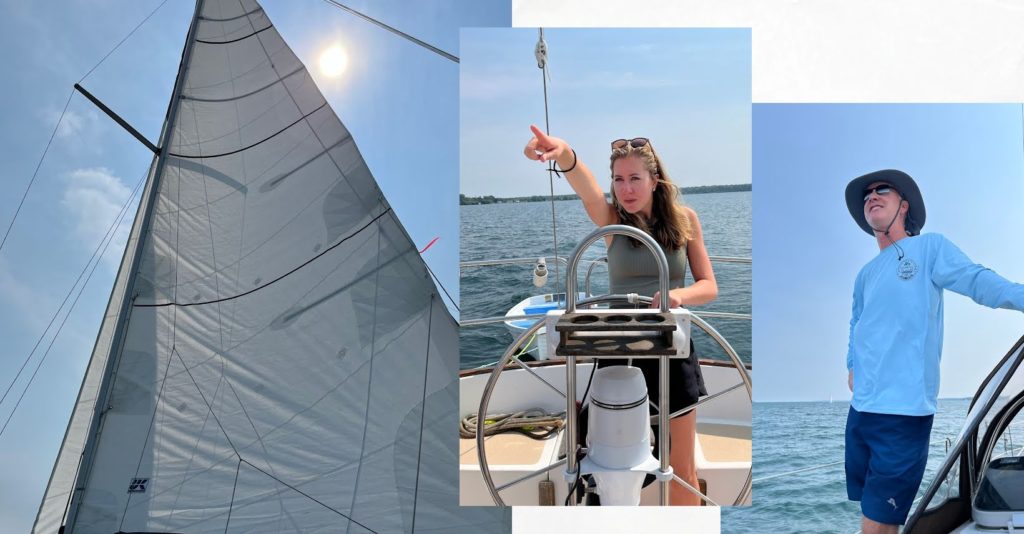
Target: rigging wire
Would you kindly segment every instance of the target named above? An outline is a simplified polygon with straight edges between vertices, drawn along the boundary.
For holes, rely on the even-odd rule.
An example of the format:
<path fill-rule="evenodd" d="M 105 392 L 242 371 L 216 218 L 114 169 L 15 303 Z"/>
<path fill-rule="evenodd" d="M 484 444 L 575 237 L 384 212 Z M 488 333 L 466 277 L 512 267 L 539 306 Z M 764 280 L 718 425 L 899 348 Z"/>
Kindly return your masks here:
<path fill-rule="evenodd" d="M 539 38 L 535 50 L 535 56 L 542 73 L 544 101 L 545 123 L 545 134 L 550 135 L 547 87 L 548 74 L 547 63 L 547 45 L 544 39 L 543 28 L 538 28 L 539 32 Z M 549 196 L 551 208 L 552 218 L 553 252 L 556 259 L 555 264 L 555 294 L 559 293 L 559 282 L 560 278 L 559 269 L 557 241 L 557 228 L 553 188 L 554 174 L 557 172 L 554 167 L 556 161 L 552 160 L 548 162 L 549 186 Z"/>
<path fill-rule="evenodd" d="M 424 259 L 423 264 L 426 268 L 437 284 L 442 290 L 452 304 L 461 315 L 461 310 L 459 307 L 457 302 L 451 296 L 448 291 L 437 276 L 433 272 L 430 267 Z"/>
<path fill-rule="evenodd" d="M 430 51 L 456 63 L 460 62 L 458 57 L 395 28 L 368 16 L 358 11 L 346 6 L 335 0 L 323 0 L 327 3 L 376 25 L 408 40 Z"/>
<path fill-rule="evenodd" d="M 323 0 L 328 4 L 343 10 L 362 19 L 386 30 L 447 59 L 456 63 L 460 62 L 458 57 L 402 31 L 366 15 L 335 0 Z M 437 284 L 442 290 L 456 310 L 461 313 L 461 309 L 437 276 L 432 271 L 425 260 L 424 265 Z M 421 253 L 431 246 L 428 245 Z"/>
<path fill-rule="evenodd" d="M 168 0 L 164 0 L 155 8 L 107 53 L 103 58 L 87 71 L 77 83 L 80 84 L 114 52 L 157 12 L 166 4 Z"/>
<path fill-rule="evenodd" d="M 67 321 L 108 248 L 114 239 L 117 229 L 123 221 L 133 200 L 145 182 L 149 174 L 148 170 L 138 182 L 130 195 L 98 244 L 91 257 L 66 295 L 61 305 L 55 312 L 49 324 L 38 340 L 4 394 L 4 399 L 21 374 L 39 346 L 75 288 L 79 287 L 79 290 L 50 341 L 43 355 L 39 360 L 32 374 L 26 384 L 22 392 L 0 430 L 0 437 L 3 434 L 35 379 L 40 369 Z M 77 284 L 88 269 L 88 274 L 80 287 Z"/>
<path fill-rule="evenodd" d="M 55 126 L 43 151 L 27 186 L 12 217 L 7 229 L 0 243 L 0 251 L 1 251 L 19 214 L 31 188 L 35 181 L 42 164 L 46 156 L 54 138 L 62 122 L 75 91 L 73 88 L 69 93 L 67 100 Z"/>
<path fill-rule="evenodd" d="M 75 91 L 73 88 L 69 94 L 63 109 L 36 166 L 31 178 L 21 198 L 2 239 L 0 239 L 0 252 L 4 245 L 31 189 L 54 138 L 63 120 Z M 129 38 L 162 7 L 166 4 L 168 0 L 164 0 L 141 21 L 91 68 L 76 83 L 80 84 Z"/>
<path fill-rule="evenodd" d="M 0 406 L 2 404 L 41 343 L 57 318 L 84 274 L 93 260 L 99 252 L 100 248 L 107 239 L 111 232 L 123 217 L 124 212 L 130 204 L 146 176 L 144 175 L 137 185 L 117 216 L 112 224 L 108 229 L 71 287 L 68 291 L 59 307 L 54 313 L 49 323 L 42 333 L 28 356 L 23 363 L 0 399 Z"/>

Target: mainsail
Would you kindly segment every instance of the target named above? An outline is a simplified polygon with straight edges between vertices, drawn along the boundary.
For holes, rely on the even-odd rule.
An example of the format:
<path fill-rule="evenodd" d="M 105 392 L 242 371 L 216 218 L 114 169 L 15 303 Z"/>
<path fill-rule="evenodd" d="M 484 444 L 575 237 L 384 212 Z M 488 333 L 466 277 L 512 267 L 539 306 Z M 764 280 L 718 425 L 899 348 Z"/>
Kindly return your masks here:
<path fill-rule="evenodd" d="M 378 188 L 348 131 L 335 115 L 300 62 L 254 0 L 201 0 L 197 6 L 160 144 L 88 369 L 35 524 L 34 532 L 156 532 L 501 532 L 509 530 L 509 510 L 458 508 L 455 441 L 458 352 L 457 325 L 447 311 L 415 247 Z"/>

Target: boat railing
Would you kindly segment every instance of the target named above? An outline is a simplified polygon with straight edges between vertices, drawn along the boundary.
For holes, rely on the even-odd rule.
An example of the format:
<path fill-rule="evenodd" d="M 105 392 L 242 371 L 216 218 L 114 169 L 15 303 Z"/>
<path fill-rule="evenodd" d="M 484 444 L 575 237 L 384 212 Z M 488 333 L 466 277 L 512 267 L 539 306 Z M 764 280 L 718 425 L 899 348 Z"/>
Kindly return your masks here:
<path fill-rule="evenodd" d="M 536 263 L 538 258 L 531 257 L 527 258 L 514 258 L 491 260 L 477 260 L 460 262 L 460 270 L 505 265 L 531 265 Z M 461 319 L 459 323 L 460 327 L 466 327 L 500 323 L 515 320 L 542 318 L 544 314 L 526 314 L 524 315 L 506 315 L 476 318 Z M 753 315 L 746 313 L 739 313 L 712 311 L 700 311 L 695 313 L 702 317 L 720 319 L 751 320 Z M 607 263 L 607 257 L 604 256 L 594 260 L 581 260 L 589 263 L 584 283 L 585 297 L 592 297 L 590 281 L 594 269 L 598 264 Z M 709 259 L 714 263 L 728 263 L 752 265 L 752 258 L 726 256 L 710 256 Z M 545 257 L 545 261 L 549 263 L 557 263 L 565 268 L 568 264 L 567 259 L 563 257 Z"/>

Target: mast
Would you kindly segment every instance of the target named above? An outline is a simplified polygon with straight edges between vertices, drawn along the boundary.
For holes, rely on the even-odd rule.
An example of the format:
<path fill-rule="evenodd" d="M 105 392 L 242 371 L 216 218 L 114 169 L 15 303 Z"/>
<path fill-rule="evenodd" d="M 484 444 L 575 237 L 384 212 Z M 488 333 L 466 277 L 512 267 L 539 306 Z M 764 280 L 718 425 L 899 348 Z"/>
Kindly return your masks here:
<path fill-rule="evenodd" d="M 141 218 L 136 220 L 139 225 L 138 238 L 130 255 L 127 249 L 120 269 L 127 271 L 128 280 L 123 294 L 103 377 L 77 475 L 72 491 L 67 516 L 64 522 L 64 532 L 71 534 L 90 473 L 101 423 L 108 402 L 114 370 L 123 346 L 125 332 L 135 295 L 135 284 L 142 255 L 144 241 L 148 231 L 161 180 L 169 153 L 167 149 L 161 149 L 154 158 L 154 168 L 140 206 Z M 184 46 L 178 72 L 160 137 L 160 146 L 166 148 L 172 132 L 195 39 L 195 34 L 204 0 L 197 0 L 194 12 Z"/>

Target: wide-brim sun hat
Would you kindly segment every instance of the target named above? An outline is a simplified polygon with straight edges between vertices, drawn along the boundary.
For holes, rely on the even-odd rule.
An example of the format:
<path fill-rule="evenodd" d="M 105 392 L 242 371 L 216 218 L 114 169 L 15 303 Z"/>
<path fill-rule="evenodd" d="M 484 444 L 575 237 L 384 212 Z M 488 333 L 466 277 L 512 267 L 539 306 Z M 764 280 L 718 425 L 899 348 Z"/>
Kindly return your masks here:
<path fill-rule="evenodd" d="M 925 205 L 920 191 L 914 179 L 903 171 L 891 169 L 877 171 L 863 175 L 852 180 L 847 186 L 845 192 L 845 197 L 848 209 L 852 217 L 863 230 L 870 235 L 874 235 L 873 229 L 867 222 L 864 215 L 864 192 L 871 183 L 882 182 L 892 185 L 909 204 L 909 208 L 906 227 L 907 232 L 913 235 L 919 234 L 925 223 L 926 217 Z"/>

